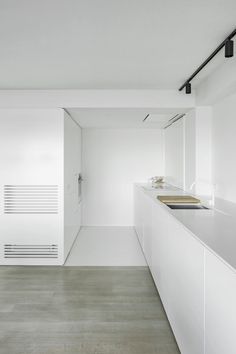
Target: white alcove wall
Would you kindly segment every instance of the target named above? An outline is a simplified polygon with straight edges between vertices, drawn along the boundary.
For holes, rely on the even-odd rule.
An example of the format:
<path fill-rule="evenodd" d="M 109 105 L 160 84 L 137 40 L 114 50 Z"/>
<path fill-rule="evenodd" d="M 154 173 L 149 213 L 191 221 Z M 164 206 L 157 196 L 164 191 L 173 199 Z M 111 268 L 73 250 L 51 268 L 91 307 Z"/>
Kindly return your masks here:
<path fill-rule="evenodd" d="M 82 129 L 83 153 L 83 174 L 84 178 L 83 187 L 83 225 L 90 226 L 133 226 L 133 183 L 138 182 L 147 182 L 148 178 L 154 175 L 163 175 L 164 171 L 163 140 L 163 130 L 155 129 Z"/>
<path fill-rule="evenodd" d="M 184 188 L 184 118 L 180 119 L 164 130 L 165 138 L 165 169 L 166 181 L 171 184 L 179 188 Z"/>

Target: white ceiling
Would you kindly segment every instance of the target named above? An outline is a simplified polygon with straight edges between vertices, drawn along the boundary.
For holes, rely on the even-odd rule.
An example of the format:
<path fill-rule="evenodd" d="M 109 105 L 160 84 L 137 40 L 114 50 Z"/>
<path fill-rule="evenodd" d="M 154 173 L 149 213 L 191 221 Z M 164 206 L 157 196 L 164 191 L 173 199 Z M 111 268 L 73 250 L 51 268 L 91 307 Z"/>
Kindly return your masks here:
<path fill-rule="evenodd" d="M 82 128 L 136 128 L 151 129 L 149 128 L 159 129 L 164 127 L 168 121 L 170 119 L 174 116 L 179 113 L 183 113 L 187 111 L 186 109 L 142 109 L 85 109 L 77 109 L 67 109 L 67 111 L 78 123 Z M 143 122 L 143 120 L 147 115 L 147 114 L 151 115 Z"/>
<path fill-rule="evenodd" d="M 0 0 L 0 89 L 52 89 L 85 88 L 102 89 L 135 88 L 139 89 L 178 88 L 182 83 L 205 58 L 235 26 L 236 1 L 234 0 L 82 0 Z"/>

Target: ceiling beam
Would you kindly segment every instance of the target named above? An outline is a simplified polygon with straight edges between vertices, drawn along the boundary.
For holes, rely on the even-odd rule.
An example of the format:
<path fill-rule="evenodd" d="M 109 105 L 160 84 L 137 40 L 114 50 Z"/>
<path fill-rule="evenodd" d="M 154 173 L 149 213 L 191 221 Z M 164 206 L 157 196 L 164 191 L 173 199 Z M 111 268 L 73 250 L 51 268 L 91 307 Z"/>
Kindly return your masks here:
<path fill-rule="evenodd" d="M 188 96 L 175 90 L 104 90 L 99 90 L 0 90 L 0 108 L 52 108 L 56 107 L 63 108 L 164 108 L 190 108 L 195 106 L 195 95 Z"/>

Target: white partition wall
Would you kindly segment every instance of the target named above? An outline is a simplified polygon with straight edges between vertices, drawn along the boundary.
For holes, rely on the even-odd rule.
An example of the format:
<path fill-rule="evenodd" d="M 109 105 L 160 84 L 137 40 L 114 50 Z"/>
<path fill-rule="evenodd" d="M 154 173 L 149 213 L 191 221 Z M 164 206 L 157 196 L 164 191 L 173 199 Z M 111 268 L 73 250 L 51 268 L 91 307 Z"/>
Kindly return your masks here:
<path fill-rule="evenodd" d="M 165 173 L 167 182 L 191 193 L 195 193 L 202 196 L 210 196 L 212 193 L 211 179 L 212 181 L 211 170 L 211 141 L 212 119 L 212 108 L 207 106 L 205 107 L 198 107 L 186 113 L 185 117 L 184 117 L 165 129 Z"/>
<path fill-rule="evenodd" d="M 165 129 L 165 169 L 166 181 L 171 184 L 179 188 L 184 188 L 184 119 L 180 119 L 169 127 Z"/>
<path fill-rule="evenodd" d="M 66 258 L 73 244 L 75 238 L 81 225 L 81 192 L 82 187 L 79 179 L 79 175 L 81 172 L 81 130 L 79 126 L 73 121 L 69 115 L 65 111 L 64 120 L 64 230 L 65 234 L 64 241 L 64 257 Z"/>
<path fill-rule="evenodd" d="M 60 109 L 8 109 L 0 111 L 0 166 L 1 170 L 0 177 L 0 264 L 52 264 L 63 264 L 68 250 L 64 248 L 65 239 L 70 238 L 68 244 L 72 244 L 72 236 L 67 234 L 64 230 L 64 215 L 65 211 L 64 198 L 64 131 L 65 119 L 71 119 L 65 116 L 64 110 Z M 67 176 L 67 188 L 74 189 L 77 182 L 76 178 L 72 182 Z M 73 238 L 77 233 L 74 227 Z M 77 174 L 80 168 L 76 165 Z"/>
<path fill-rule="evenodd" d="M 83 226 L 131 226 L 134 224 L 133 217 L 133 182 L 146 182 L 151 177 L 155 175 L 164 175 L 163 142 L 163 131 L 159 129 L 98 129 L 83 129 L 83 171 L 84 175 L 83 202 Z"/>

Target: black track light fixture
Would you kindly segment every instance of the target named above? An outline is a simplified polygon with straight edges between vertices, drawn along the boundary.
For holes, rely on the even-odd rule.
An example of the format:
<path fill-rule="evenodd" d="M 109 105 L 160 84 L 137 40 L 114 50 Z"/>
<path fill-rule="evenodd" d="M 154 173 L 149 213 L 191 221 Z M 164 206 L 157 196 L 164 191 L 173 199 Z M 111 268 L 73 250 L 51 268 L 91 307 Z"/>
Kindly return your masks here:
<path fill-rule="evenodd" d="M 191 84 L 192 83 L 188 82 L 185 87 L 185 90 L 186 94 L 191 94 Z"/>
<path fill-rule="evenodd" d="M 225 57 L 228 58 L 229 58 L 233 57 L 234 53 L 234 41 L 229 39 L 227 39 L 227 41 L 225 43 Z"/>
<path fill-rule="evenodd" d="M 191 93 L 191 85 L 190 83 L 207 64 L 218 54 L 220 50 L 224 48 L 225 50 L 225 56 L 226 58 L 230 58 L 234 56 L 234 42 L 232 39 L 236 34 L 236 27 L 226 38 L 226 39 L 219 44 L 219 45 L 206 59 L 193 73 L 181 86 L 178 91 L 182 91 L 185 88 L 186 95 Z"/>

